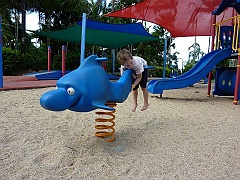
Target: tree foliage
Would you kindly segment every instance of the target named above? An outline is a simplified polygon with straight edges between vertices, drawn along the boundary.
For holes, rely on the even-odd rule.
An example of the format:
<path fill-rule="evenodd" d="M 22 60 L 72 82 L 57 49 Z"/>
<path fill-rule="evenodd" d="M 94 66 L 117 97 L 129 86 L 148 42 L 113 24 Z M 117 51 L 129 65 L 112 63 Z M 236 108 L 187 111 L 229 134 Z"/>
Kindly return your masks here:
<path fill-rule="evenodd" d="M 199 59 L 205 55 L 205 54 L 201 49 L 199 44 L 195 42 L 195 43 L 188 48 L 189 54 L 188 62 L 191 63 L 195 64 L 198 60 L 199 62 Z"/>
<path fill-rule="evenodd" d="M 80 50 L 80 45 L 55 40 L 37 36 L 40 47 L 35 47 L 30 40 L 37 37 L 33 33 L 26 32 L 26 19 L 25 14 L 35 12 L 39 13 L 39 29 L 43 31 L 53 31 L 65 29 L 73 25 L 77 22 L 82 19 L 82 14 L 87 12 L 87 18 L 95 21 L 113 23 L 132 23 L 138 21 L 135 19 L 119 18 L 115 18 L 103 16 L 104 14 L 130 6 L 141 1 L 142 0 L 126 0 L 116 1 L 112 0 L 108 5 L 106 0 L 37 0 L 10 0 L 0 0 L 0 13 L 3 17 L 3 28 L 4 48 L 10 48 L 15 54 L 15 49 L 25 55 L 17 57 L 16 59 L 22 58 L 21 62 L 23 62 L 24 66 L 16 66 L 17 70 L 10 73 L 10 71 L 5 71 L 5 75 L 15 73 L 18 71 L 31 69 L 35 70 L 46 69 L 47 63 L 47 47 L 51 44 L 52 50 L 53 68 L 60 68 L 59 63 L 60 65 L 59 59 L 61 55 L 61 51 L 62 45 L 66 45 L 67 49 L 67 69 L 72 70 L 78 66 Z M 171 47 L 174 47 L 174 43 L 172 43 L 172 39 L 162 27 L 155 25 L 151 31 L 152 35 L 159 38 L 159 41 L 139 43 L 139 44 L 130 45 L 126 48 L 131 48 L 133 54 L 141 56 L 147 60 L 149 65 L 152 65 L 156 67 L 151 73 L 155 76 L 161 76 L 162 73 L 158 71 L 163 67 L 164 41 L 165 36 L 167 36 L 167 53 Z M 167 55 L 167 69 L 170 65 L 170 61 L 173 59 L 177 60 L 177 54 L 171 56 L 169 53 Z M 109 72 L 111 72 L 113 62 L 110 60 L 107 66 Z M 104 52 L 111 60 L 111 50 L 104 50 Z M 103 52 L 102 47 L 94 47 L 95 52 Z M 92 47 L 86 47 L 86 54 L 92 51 Z M 10 61 L 6 56 L 5 55 L 3 61 Z M 115 63 L 115 69 L 118 69 L 119 64 Z M 20 22 L 20 16 L 22 16 L 22 22 Z M 145 28 L 150 31 L 149 27 Z M 117 52 L 120 49 L 116 49 Z"/>

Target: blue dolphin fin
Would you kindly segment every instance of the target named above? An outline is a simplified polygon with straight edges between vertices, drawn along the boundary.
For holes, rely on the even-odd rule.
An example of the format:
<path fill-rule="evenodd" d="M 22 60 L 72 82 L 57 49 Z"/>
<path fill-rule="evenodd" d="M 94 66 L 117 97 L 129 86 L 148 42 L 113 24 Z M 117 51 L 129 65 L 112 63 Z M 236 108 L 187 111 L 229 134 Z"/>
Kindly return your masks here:
<path fill-rule="evenodd" d="M 113 111 L 114 109 L 114 108 L 104 105 L 96 103 L 93 103 L 92 101 L 92 105 L 101 109 L 103 109 Z"/>

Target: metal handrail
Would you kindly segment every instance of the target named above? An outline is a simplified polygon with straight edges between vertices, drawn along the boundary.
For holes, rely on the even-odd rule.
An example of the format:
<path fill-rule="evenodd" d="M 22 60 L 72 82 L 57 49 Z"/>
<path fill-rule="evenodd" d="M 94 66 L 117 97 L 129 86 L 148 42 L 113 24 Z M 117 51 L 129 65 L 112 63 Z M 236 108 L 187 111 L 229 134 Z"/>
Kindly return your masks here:
<path fill-rule="evenodd" d="M 239 43 L 239 31 L 240 19 L 240 15 L 236 15 L 238 16 L 234 16 L 230 18 L 228 18 L 219 22 L 215 24 L 212 24 L 216 26 L 216 40 L 214 44 L 214 49 L 219 49 L 220 45 L 220 34 L 221 28 L 220 30 L 222 23 L 232 20 L 230 21 L 233 21 L 233 26 L 234 30 L 232 38 L 232 48 L 235 52 L 236 51 L 240 52 Z"/>

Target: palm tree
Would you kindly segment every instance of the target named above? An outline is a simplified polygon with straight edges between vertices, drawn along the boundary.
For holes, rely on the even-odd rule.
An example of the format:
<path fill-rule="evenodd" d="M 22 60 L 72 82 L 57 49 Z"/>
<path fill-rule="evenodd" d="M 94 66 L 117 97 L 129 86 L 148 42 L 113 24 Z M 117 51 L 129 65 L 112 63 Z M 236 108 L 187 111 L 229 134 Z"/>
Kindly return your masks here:
<path fill-rule="evenodd" d="M 202 51 L 201 50 L 200 46 L 199 44 L 195 42 L 195 43 L 188 48 L 189 54 L 188 58 L 188 62 L 194 64 L 203 56 L 206 54 Z"/>
<path fill-rule="evenodd" d="M 15 22 L 18 23 L 18 17 L 21 11 L 22 17 L 22 21 L 21 34 L 22 46 L 22 51 L 25 52 L 26 34 L 26 11 L 27 11 L 37 2 L 34 0 L 10 0 L 12 1 L 6 0 L 1 0 L 0 5 L 0 11 L 4 11 L 4 9 L 8 9 L 11 13 L 12 11 L 15 19 Z M 16 29 L 16 32 L 18 32 L 18 29 Z M 18 39 L 18 37 L 15 38 Z"/>
<path fill-rule="evenodd" d="M 11 42 L 14 38 L 14 36 L 12 32 L 10 27 L 9 26 L 7 21 L 5 20 L 7 19 L 2 19 L 2 36 L 3 44 L 9 46 L 11 45 Z"/>
<path fill-rule="evenodd" d="M 102 21 L 102 20 L 101 16 L 106 13 L 107 13 L 106 6 L 106 0 L 97 0 L 96 2 L 93 0 L 89 0 L 88 14 L 88 18 L 91 19 L 95 20 Z"/>
<path fill-rule="evenodd" d="M 26 45 L 26 0 L 21 0 L 21 6 L 22 22 L 22 52 L 25 53 Z"/>
<path fill-rule="evenodd" d="M 4 14 L 3 15 L 3 16 L 1 15 L 2 19 L 2 40 L 4 45 L 6 46 L 6 45 L 10 46 L 14 39 L 14 35 L 12 30 L 14 26 L 14 25 L 11 20 L 11 16 L 9 10 L 8 12 L 7 8 L 1 8 L 0 13 L 0 14 Z"/>
<path fill-rule="evenodd" d="M 114 12 L 114 10 L 115 0 L 112 0 L 112 10 L 110 11 Z"/>

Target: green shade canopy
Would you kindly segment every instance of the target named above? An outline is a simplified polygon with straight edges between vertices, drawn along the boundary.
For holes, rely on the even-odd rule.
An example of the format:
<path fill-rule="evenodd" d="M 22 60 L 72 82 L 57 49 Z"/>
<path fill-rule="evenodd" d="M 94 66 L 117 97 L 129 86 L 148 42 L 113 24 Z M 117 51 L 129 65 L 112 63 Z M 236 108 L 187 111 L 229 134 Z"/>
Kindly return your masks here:
<path fill-rule="evenodd" d="M 86 45 L 94 45 L 103 47 L 111 49 L 125 46 L 142 42 L 159 40 L 159 38 L 154 37 L 149 34 L 140 23 L 124 24 L 115 24 L 103 23 L 87 20 L 86 25 Z M 46 32 L 40 31 L 36 31 L 36 35 L 43 36 L 62 41 L 66 42 L 77 43 L 81 44 L 82 22 L 80 22 L 66 29 L 57 31 Z"/>

